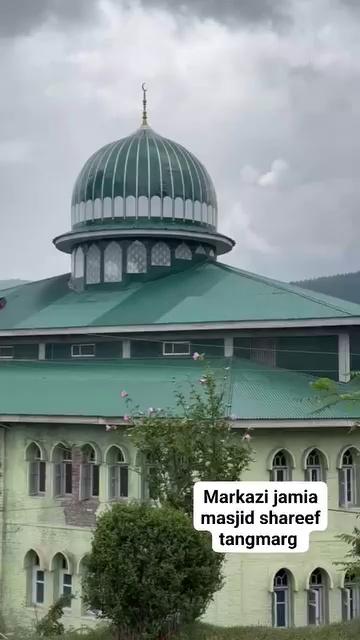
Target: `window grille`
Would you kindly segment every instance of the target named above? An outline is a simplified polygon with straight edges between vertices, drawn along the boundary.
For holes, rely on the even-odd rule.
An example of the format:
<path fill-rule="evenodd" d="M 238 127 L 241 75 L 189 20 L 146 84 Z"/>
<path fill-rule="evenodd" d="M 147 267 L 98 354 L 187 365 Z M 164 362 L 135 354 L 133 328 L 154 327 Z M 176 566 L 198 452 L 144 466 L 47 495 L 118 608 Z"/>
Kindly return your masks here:
<path fill-rule="evenodd" d="M 118 282 L 122 280 L 122 250 L 119 244 L 115 242 L 111 242 L 105 249 L 104 254 L 104 282 Z"/>
<path fill-rule="evenodd" d="M 175 258 L 178 259 L 187 260 L 191 260 L 192 258 L 192 254 L 191 250 L 186 243 L 182 243 L 177 246 L 177 247 L 175 251 Z"/>
<path fill-rule="evenodd" d="M 163 242 L 158 242 L 152 247 L 151 252 L 151 264 L 154 266 L 170 266 L 171 262 L 171 255 L 170 250 L 167 244 Z"/>
<path fill-rule="evenodd" d="M 101 264 L 100 266 L 101 256 L 100 250 L 94 243 L 88 250 L 86 256 L 86 284 L 96 284 L 100 282 L 100 272 Z"/>
<path fill-rule="evenodd" d="M 128 247 L 127 254 L 127 273 L 145 273 L 147 269 L 147 263 L 146 248 L 144 244 L 139 241 L 135 241 Z"/>

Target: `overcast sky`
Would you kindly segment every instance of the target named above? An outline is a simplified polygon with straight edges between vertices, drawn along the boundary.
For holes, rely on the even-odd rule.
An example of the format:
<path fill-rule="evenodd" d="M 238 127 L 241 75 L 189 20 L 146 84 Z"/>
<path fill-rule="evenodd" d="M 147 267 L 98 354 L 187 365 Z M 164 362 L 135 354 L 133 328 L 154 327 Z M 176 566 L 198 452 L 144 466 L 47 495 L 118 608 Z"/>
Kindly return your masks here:
<path fill-rule="evenodd" d="M 16 277 L 38 279 L 69 270 L 69 257 L 54 248 L 51 238 L 70 229 L 70 202 L 72 186 L 86 158 L 101 145 L 132 132 L 140 124 L 141 82 L 147 80 L 150 124 L 157 131 L 185 145 L 203 161 L 215 181 L 219 203 L 220 230 L 236 239 L 236 248 L 223 260 L 242 268 L 286 280 L 360 269 L 360 1 L 356 0 L 146 0 L 137 3 L 129 0 L 0 0 L 0 68 L 1 88 L 0 111 L 0 279 Z"/>

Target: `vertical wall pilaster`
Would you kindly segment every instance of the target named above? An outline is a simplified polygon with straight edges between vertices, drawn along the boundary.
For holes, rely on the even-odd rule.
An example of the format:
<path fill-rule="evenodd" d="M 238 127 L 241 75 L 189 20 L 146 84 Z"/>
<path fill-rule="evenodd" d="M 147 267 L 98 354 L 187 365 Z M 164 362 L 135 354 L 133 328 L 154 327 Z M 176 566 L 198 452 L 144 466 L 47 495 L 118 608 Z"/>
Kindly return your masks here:
<path fill-rule="evenodd" d="M 5 507 L 6 509 L 5 483 L 6 439 L 7 427 L 0 424 L 0 573 L 0 603 L 4 602 L 3 594 L 4 588 L 4 551 L 5 543 L 6 519 Z"/>
<path fill-rule="evenodd" d="M 227 357 L 233 357 L 234 353 L 234 340 L 232 336 L 230 337 L 225 337 L 224 340 L 224 356 Z"/>
<path fill-rule="evenodd" d="M 350 378 L 350 337 L 348 333 L 338 333 L 338 378 L 340 382 L 349 382 Z"/>
<path fill-rule="evenodd" d="M 122 356 L 124 359 L 128 359 L 131 357 L 130 350 L 130 340 L 126 340 L 128 339 L 124 340 L 123 339 L 122 345 L 123 349 Z"/>

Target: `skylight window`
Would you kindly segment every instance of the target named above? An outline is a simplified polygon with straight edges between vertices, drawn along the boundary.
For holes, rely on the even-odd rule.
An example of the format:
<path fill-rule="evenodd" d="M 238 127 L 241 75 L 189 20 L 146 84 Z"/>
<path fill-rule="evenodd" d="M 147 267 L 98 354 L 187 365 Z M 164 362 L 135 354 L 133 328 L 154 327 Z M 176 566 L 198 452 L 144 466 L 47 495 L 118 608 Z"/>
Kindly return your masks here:
<path fill-rule="evenodd" d="M 71 357 L 76 358 L 83 358 L 94 357 L 95 355 L 95 344 L 75 344 L 71 345 Z"/>
<path fill-rule="evenodd" d="M 190 342 L 182 342 L 163 342 L 163 355 L 166 356 L 189 355 L 190 355 Z"/>

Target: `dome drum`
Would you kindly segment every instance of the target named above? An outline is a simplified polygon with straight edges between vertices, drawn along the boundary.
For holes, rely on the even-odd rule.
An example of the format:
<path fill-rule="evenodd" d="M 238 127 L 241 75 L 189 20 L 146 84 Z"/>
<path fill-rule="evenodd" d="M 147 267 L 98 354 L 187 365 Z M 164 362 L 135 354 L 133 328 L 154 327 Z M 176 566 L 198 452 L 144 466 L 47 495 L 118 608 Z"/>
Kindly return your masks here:
<path fill-rule="evenodd" d="M 179 197 L 173 199 L 166 195 L 163 199 L 156 195 L 149 198 L 145 196 L 136 197 L 129 195 L 125 199 L 121 196 L 117 196 L 113 199 L 106 197 L 103 201 L 98 197 L 95 201 L 90 200 L 72 205 L 71 212 L 72 229 L 75 230 L 91 222 L 99 223 L 104 222 L 120 223 L 124 220 L 164 220 L 168 221 L 175 220 L 205 225 L 212 230 L 216 230 L 217 224 L 217 210 L 213 205 L 198 201 L 184 200 Z"/>
<path fill-rule="evenodd" d="M 72 252 L 72 259 L 71 282 L 74 289 L 81 290 L 85 286 L 108 283 L 109 284 L 120 283 L 136 275 L 143 279 L 153 278 L 167 270 L 183 270 L 196 262 L 216 259 L 216 254 L 211 246 L 192 242 L 160 241 L 156 239 L 146 239 L 142 241 L 133 238 L 128 240 L 101 242 L 91 242 L 77 245 Z"/>

